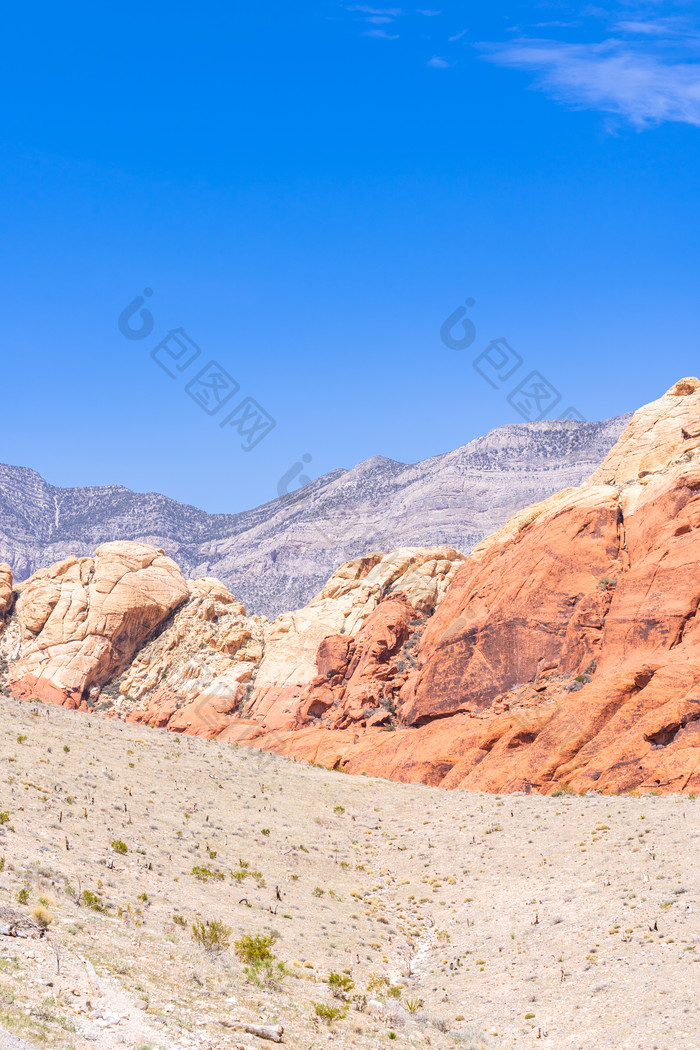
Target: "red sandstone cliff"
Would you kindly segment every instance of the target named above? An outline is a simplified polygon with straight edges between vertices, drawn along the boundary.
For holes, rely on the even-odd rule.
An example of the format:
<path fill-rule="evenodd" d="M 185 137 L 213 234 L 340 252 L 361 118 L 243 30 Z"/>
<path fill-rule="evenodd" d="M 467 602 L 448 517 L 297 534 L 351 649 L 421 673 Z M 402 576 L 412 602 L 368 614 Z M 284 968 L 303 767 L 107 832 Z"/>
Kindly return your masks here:
<path fill-rule="evenodd" d="M 482 542 L 467 559 L 448 548 L 372 555 L 343 565 L 309 606 L 272 622 L 250 616 L 216 580 L 185 583 L 172 563 L 138 544 L 142 563 L 108 618 L 83 562 L 46 569 L 24 585 L 2 639 L 14 691 L 72 703 L 81 701 L 142 722 L 256 746 L 354 772 L 488 791 L 619 790 L 699 791 L 700 787 L 700 627 L 695 620 L 700 598 L 700 382 L 681 380 L 663 398 L 639 410 L 592 479 L 515 515 L 500 532 Z M 109 586 L 129 575 L 111 571 Z"/>

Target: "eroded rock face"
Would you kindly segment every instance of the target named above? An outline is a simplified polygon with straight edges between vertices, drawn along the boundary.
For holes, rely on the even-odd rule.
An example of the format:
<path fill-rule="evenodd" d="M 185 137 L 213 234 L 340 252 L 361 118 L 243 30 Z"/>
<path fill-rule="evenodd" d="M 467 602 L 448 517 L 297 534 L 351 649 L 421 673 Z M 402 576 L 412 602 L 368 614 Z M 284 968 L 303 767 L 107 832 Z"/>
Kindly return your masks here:
<path fill-rule="evenodd" d="M 109 544 L 92 559 L 69 559 L 23 584 L 1 643 L 19 659 L 10 667 L 16 689 L 74 704 L 91 699 L 106 712 L 179 731 L 240 742 L 344 770 L 456 788 L 493 791 L 626 790 L 700 791 L 700 434 L 700 382 L 689 378 L 637 413 L 594 477 L 520 512 L 467 558 L 448 548 L 404 549 L 345 562 L 308 606 L 270 621 L 252 616 L 214 579 L 185 583 L 172 561 L 140 544 Z"/>
<path fill-rule="evenodd" d="M 264 645 L 264 620 L 247 616 L 245 609 L 219 581 L 207 578 L 190 582 L 188 598 L 159 636 L 143 648 L 106 698 L 100 700 L 116 712 L 140 723 L 207 737 L 218 735 L 230 722 L 230 717 L 243 701 L 262 658 Z"/>
<path fill-rule="evenodd" d="M 403 593 L 382 600 L 354 638 L 338 635 L 325 638 L 319 647 L 317 656 L 318 674 L 303 692 L 297 722 L 298 727 L 321 720 L 335 730 L 351 725 L 380 725 L 392 722 L 400 689 L 407 679 L 406 663 L 411 657 L 404 647 L 412 636 L 417 640 L 418 625 L 425 622 Z"/>
<path fill-rule="evenodd" d="M 13 599 L 13 576 L 11 568 L 8 563 L 0 563 L 0 623 L 4 620 L 11 607 Z"/>
<path fill-rule="evenodd" d="M 586 485 L 559 494 L 516 515 L 499 533 L 483 542 L 458 571 L 443 602 L 429 620 L 417 651 L 418 664 L 400 691 L 399 725 L 391 734 L 356 719 L 344 733 L 333 729 L 324 713 L 315 720 L 311 694 L 306 727 L 297 732 L 257 739 L 254 745 L 345 770 L 474 790 L 551 792 L 569 784 L 575 791 L 700 790 L 700 574 L 700 384 L 694 379 L 681 381 L 658 401 L 638 411 L 606 461 Z M 338 684 L 321 682 L 321 666 L 339 674 L 348 660 L 335 639 L 319 655 L 319 678 L 313 688 L 327 700 Z"/>
<path fill-rule="evenodd" d="M 38 573 L 20 587 L 14 615 L 18 660 L 13 664 L 9 685 L 15 695 L 34 696 L 75 707 L 85 704 L 114 673 L 129 662 L 138 648 L 155 628 L 187 597 L 187 585 L 174 562 L 151 547 L 136 543 L 110 543 L 100 547 L 93 558 L 70 558 Z"/>
<path fill-rule="evenodd" d="M 129 696 L 130 719 L 201 735 L 238 739 L 241 733 L 248 737 L 252 726 L 268 732 L 290 728 L 298 724 L 306 689 L 317 676 L 317 652 L 330 636 L 353 639 L 384 599 L 401 596 L 412 616 L 427 616 L 439 603 L 464 556 L 449 548 L 418 550 L 406 548 L 387 555 L 376 554 L 343 564 L 332 576 L 320 594 L 301 610 L 280 616 L 272 624 L 263 618 L 247 617 L 241 605 L 202 623 L 201 596 L 194 594 L 176 616 L 171 627 L 147 648 L 120 682 L 120 692 Z"/>

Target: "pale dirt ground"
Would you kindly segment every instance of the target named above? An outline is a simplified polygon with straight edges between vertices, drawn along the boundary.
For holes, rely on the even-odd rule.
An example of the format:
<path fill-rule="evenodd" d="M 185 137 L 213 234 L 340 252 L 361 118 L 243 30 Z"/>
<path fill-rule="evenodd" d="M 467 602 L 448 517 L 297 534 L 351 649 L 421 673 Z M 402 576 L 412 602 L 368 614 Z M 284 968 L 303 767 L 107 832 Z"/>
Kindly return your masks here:
<path fill-rule="evenodd" d="M 422 1047 L 671 1050 L 700 1048 L 700 800 L 655 797 L 495 796 L 438 790 L 334 773 L 258 752 L 103 720 L 57 708 L 3 700 L 0 736 L 0 809 L 10 816 L 0 827 L 0 902 L 28 914 L 43 896 L 55 920 L 42 941 L 0 937 L 0 1026 L 35 1047 L 273 1047 L 219 1021 L 284 1025 L 287 1047 Z M 190 937 L 195 919 L 223 919 L 234 936 L 278 931 L 274 952 L 291 970 L 274 989 L 248 982 L 233 949 L 211 959 Z M 340 1006 L 326 983 L 330 971 L 350 972 L 358 1000 L 331 1026 L 315 1018 L 314 1003 Z M 400 998 L 366 991 L 373 974 L 400 985 Z M 72 899 L 85 889 L 100 895 L 109 911 L 96 912 Z M 265 879 L 233 880 L 242 858 Z M 196 864 L 226 874 L 201 883 L 191 873 Z M 126 856 L 110 848 L 115 838 L 128 844 Z M 18 905 L 15 894 L 26 886 L 29 901 Z M 173 914 L 185 916 L 186 928 L 172 923 Z"/>

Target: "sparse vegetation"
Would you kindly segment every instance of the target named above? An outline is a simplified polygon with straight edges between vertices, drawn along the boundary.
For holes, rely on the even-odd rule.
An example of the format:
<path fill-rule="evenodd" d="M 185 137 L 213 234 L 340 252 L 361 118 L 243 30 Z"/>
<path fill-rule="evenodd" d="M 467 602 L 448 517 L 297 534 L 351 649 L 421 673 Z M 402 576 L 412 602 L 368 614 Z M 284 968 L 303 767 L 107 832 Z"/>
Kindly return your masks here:
<path fill-rule="evenodd" d="M 96 912 L 105 912 L 108 910 L 100 895 L 87 889 L 82 892 L 82 900 L 87 907 Z"/>
<path fill-rule="evenodd" d="M 245 935 L 235 942 L 234 949 L 236 956 L 243 962 L 247 964 L 255 964 L 265 962 L 273 962 L 275 957 L 271 950 L 276 940 L 275 934 L 253 936 Z"/>
<path fill-rule="evenodd" d="M 313 1003 L 315 1016 L 329 1025 L 335 1021 L 346 1016 L 347 1011 L 347 1007 L 335 1007 L 322 1003 Z"/>
<path fill-rule="evenodd" d="M 229 948 L 232 934 L 232 929 L 220 920 L 199 920 L 192 923 L 191 930 L 193 939 L 211 955 L 219 954 Z"/>
<path fill-rule="evenodd" d="M 192 867 L 191 874 L 200 881 L 207 882 L 209 879 L 224 880 L 225 876 L 223 872 L 214 870 L 204 866 L 197 865 Z"/>
<path fill-rule="evenodd" d="M 349 975 L 341 975 L 331 970 L 328 980 L 329 988 L 334 996 L 345 1001 L 354 987 L 354 982 Z"/>

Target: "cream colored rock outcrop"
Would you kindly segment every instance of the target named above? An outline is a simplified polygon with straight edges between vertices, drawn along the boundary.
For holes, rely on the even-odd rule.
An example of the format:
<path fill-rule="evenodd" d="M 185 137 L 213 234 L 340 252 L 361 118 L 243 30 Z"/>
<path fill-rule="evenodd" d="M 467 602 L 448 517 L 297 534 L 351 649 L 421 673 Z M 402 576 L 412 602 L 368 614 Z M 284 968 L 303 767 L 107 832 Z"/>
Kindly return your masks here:
<path fill-rule="evenodd" d="M 189 600 L 176 614 L 171 625 L 140 653 L 121 681 L 118 709 L 137 721 L 208 736 L 221 735 L 235 718 L 246 725 L 264 725 L 267 730 L 294 725 L 303 690 L 317 674 L 316 660 L 318 648 L 323 639 L 332 634 L 356 635 L 383 598 L 402 591 L 419 613 L 429 613 L 439 604 L 464 556 L 448 547 L 426 549 L 403 548 L 386 555 L 374 554 L 345 563 L 331 576 L 323 590 L 305 608 L 279 616 L 272 624 L 264 618 L 245 617 L 245 611 L 218 581 L 204 580 L 191 582 Z"/>
<path fill-rule="evenodd" d="M 19 587 L 15 613 L 15 628 L 18 633 L 19 659 L 11 669 L 15 692 L 29 692 L 40 697 L 79 705 L 131 659 L 137 649 L 154 629 L 187 598 L 187 586 L 176 564 L 154 548 L 138 543 L 116 542 L 102 545 L 92 559 L 70 557 L 48 569 L 40 571 Z"/>
<path fill-rule="evenodd" d="M 13 576 L 11 568 L 7 563 L 0 563 L 0 620 L 4 619 L 5 616 L 11 606 L 13 597 Z"/>

